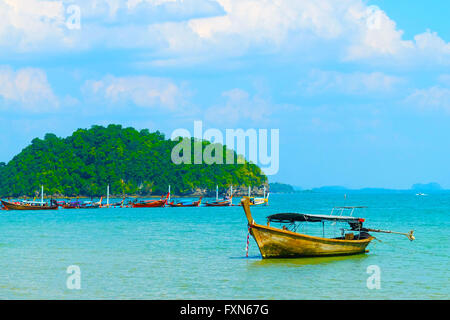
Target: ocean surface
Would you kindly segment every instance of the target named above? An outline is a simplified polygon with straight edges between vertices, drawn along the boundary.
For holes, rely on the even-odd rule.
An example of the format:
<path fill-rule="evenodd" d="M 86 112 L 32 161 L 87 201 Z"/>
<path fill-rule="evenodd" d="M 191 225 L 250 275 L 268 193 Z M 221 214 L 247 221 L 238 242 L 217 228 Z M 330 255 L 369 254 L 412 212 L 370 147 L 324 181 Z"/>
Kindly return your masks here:
<path fill-rule="evenodd" d="M 0 299 L 450 299 L 449 256 L 450 194 L 431 194 L 427 196 L 417 196 L 413 194 L 348 194 L 346 200 L 343 194 L 300 193 L 296 194 L 271 194 L 269 207 L 252 207 L 253 216 L 258 223 L 265 224 L 266 215 L 279 212 L 329 213 L 332 206 L 363 205 L 369 207 L 353 215 L 365 217 L 365 227 L 407 232 L 414 228 L 416 240 L 411 243 L 404 235 L 374 234 L 380 241 L 373 241 L 368 247 L 370 253 L 344 257 L 262 260 L 255 242 L 250 237 L 249 258 L 246 257 L 247 222 L 241 207 L 215 208 L 116 208 L 91 210 L 19 211 L 0 211 Z M 74 265 L 80 268 L 81 289 L 67 288 L 67 268 Z M 367 287 L 367 279 L 372 275 L 370 266 L 378 266 L 380 273 L 379 289 Z"/>

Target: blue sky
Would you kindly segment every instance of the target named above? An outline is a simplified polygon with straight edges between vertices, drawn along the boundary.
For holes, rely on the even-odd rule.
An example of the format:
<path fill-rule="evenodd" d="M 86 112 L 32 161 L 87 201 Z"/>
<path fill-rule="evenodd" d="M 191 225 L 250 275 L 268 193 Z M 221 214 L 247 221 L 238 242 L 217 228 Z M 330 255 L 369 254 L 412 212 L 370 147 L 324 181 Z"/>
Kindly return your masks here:
<path fill-rule="evenodd" d="M 450 189 L 450 173 L 448 169 L 450 128 L 450 26 L 448 21 L 449 1 L 325 0 L 321 1 L 297 0 L 129 0 L 65 1 L 3 0 L 0 4 L 0 140 L 2 147 L 0 161 L 8 161 L 35 137 L 42 137 L 47 131 L 65 137 L 76 129 L 98 124 L 119 123 L 123 125 L 162 131 L 168 135 L 176 128 L 193 129 L 193 120 L 203 120 L 205 128 L 280 128 L 280 171 L 269 180 L 289 183 L 307 188 L 325 185 L 342 185 L 355 188 L 366 187 L 409 188 L 413 183 L 435 181 Z M 80 10 L 80 29 L 74 27 L 71 4 Z"/>

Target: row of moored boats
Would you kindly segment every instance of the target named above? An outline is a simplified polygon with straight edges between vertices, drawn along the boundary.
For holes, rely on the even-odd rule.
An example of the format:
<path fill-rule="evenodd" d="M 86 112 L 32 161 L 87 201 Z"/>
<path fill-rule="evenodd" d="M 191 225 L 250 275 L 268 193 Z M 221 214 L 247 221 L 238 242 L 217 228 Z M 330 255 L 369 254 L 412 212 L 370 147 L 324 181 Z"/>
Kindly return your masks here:
<path fill-rule="evenodd" d="M 55 210 L 59 208 L 68 209 L 86 209 L 109 208 L 140 208 L 171 207 L 198 207 L 202 206 L 209 207 L 224 207 L 235 206 L 233 203 L 233 190 L 231 186 L 230 191 L 230 195 L 226 194 L 223 198 L 219 199 L 218 186 L 216 189 L 216 199 L 208 201 L 202 203 L 202 196 L 194 201 L 174 201 L 170 199 L 171 194 L 169 185 L 169 192 L 159 199 L 147 200 L 129 199 L 123 198 L 120 202 L 110 203 L 109 194 L 109 186 L 107 189 L 106 203 L 103 203 L 103 197 L 98 201 L 82 201 L 78 199 L 68 201 L 51 199 L 48 201 L 44 201 L 43 185 L 41 191 L 41 201 L 18 200 L 14 201 L 1 200 L 2 210 Z M 250 197 L 250 187 L 249 192 L 250 205 L 268 205 L 269 192 L 268 194 L 264 188 L 264 197 Z M 241 204 L 237 204 L 239 207 Z"/>

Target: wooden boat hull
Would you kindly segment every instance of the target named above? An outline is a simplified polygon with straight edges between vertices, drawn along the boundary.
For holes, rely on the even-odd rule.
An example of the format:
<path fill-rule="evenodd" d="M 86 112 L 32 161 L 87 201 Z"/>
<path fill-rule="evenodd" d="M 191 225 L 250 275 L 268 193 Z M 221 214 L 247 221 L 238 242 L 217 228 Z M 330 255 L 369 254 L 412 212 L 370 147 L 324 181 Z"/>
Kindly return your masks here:
<path fill-rule="evenodd" d="M 200 206 L 200 202 L 196 202 L 189 204 L 174 203 L 172 202 L 173 203 L 169 203 L 167 204 L 171 207 L 198 207 Z"/>
<path fill-rule="evenodd" d="M 154 200 L 156 201 L 145 203 L 133 203 L 132 206 L 134 208 L 143 208 L 160 207 L 164 207 L 166 203 L 166 200 Z"/>
<path fill-rule="evenodd" d="M 348 255 L 365 253 L 367 245 L 372 241 L 373 237 L 360 240 L 349 240 L 331 239 L 309 236 L 285 230 L 254 224 L 250 226 L 251 234 L 255 240 L 259 248 L 261 254 L 263 258 L 284 258 L 303 257 L 326 256 Z"/>
<path fill-rule="evenodd" d="M 365 253 L 366 246 L 375 238 L 369 236 L 365 239 L 355 240 L 333 239 L 317 237 L 301 234 L 287 230 L 256 224 L 251 214 L 250 207 L 250 202 L 248 197 L 244 197 L 241 201 L 247 219 L 250 232 L 258 246 L 261 254 L 264 259 L 269 258 L 290 258 L 305 257 L 328 256 L 349 255 Z"/>
<path fill-rule="evenodd" d="M 213 202 L 209 203 L 207 202 L 206 201 L 205 206 L 210 207 L 223 207 L 232 206 L 231 201 L 225 201 L 221 202 Z"/>
<path fill-rule="evenodd" d="M 97 209 L 101 207 L 99 205 L 85 206 L 77 206 L 63 205 L 62 207 L 65 209 Z"/>
<path fill-rule="evenodd" d="M 202 197 L 201 197 L 196 201 L 194 201 L 190 203 L 176 203 L 173 201 L 169 203 L 166 203 L 171 207 L 199 207 L 201 203 Z"/>
<path fill-rule="evenodd" d="M 49 205 L 39 206 L 25 205 L 21 204 L 17 204 L 1 200 L 2 203 L 6 210 L 54 210 L 58 209 L 58 205 L 54 205 L 48 206 Z"/>

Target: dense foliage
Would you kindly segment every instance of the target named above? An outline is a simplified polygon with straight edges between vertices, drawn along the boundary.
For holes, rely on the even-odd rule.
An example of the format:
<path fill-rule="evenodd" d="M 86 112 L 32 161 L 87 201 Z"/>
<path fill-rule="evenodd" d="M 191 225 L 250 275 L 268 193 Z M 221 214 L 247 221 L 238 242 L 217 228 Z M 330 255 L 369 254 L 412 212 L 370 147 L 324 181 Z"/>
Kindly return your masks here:
<path fill-rule="evenodd" d="M 67 138 L 60 138 L 53 134 L 46 134 L 44 140 L 36 138 L 7 164 L 0 162 L 0 196 L 35 195 L 40 189 L 40 184 L 45 186 L 46 194 L 72 196 L 81 195 L 92 196 L 105 194 L 106 187 L 109 183 L 112 194 L 158 194 L 165 193 L 170 185 L 172 191 L 179 195 L 189 193 L 198 188 L 214 190 L 216 185 L 223 189 L 232 184 L 236 186 L 258 186 L 267 182 L 267 178 L 256 165 L 246 162 L 242 164 L 174 164 L 171 160 L 172 148 L 179 142 L 165 139 L 164 135 L 157 131 L 151 134 L 147 129 L 139 131 L 132 128 L 123 128 L 119 125 L 111 125 L 107 127 L 93 126 L 89 129 L 79 129 Z M 204 141 L 195 141 L 191 138 L 192 149 L 194 144 L 201 144 L 203 149 L 211 143 Z M 220 146 L 225 154 L 230 151 L 224 146 Z M 235 158 L 238 156 L 233 152 Z"/>

